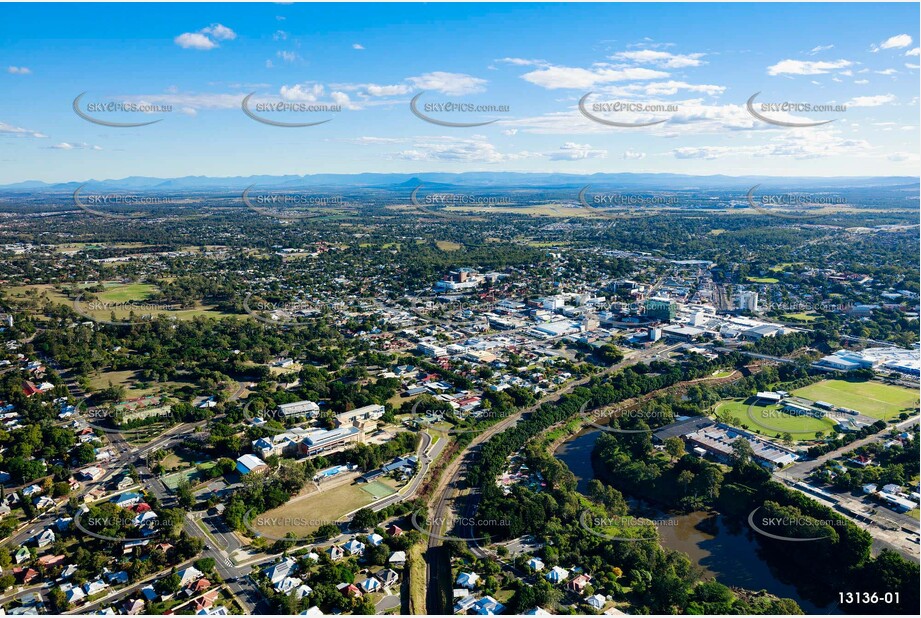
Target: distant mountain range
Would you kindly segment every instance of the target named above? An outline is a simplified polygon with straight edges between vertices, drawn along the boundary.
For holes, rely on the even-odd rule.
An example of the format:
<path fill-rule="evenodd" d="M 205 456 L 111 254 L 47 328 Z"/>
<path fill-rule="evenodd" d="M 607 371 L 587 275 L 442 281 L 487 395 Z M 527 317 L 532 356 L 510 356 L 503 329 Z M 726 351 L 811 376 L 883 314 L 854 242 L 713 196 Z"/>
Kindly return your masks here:
<path fill-rule="evenodd" d="M 73 191 L 84 184 L 87 191 L 109 190 L 114 191 L 164 192 L 241 190 L 251 185 L 266 188 L 289 190 L 312 187 L 363 188 L 402 191 L 423 184 L 428 188 L 463 187 L 484 189 L 539 188 L 572 188 L 587 185 L 617 189 L 687 191 L 706 189 L 747 189 L 757 184 L 762 184 L 790 189 L 854 189 L 876 187 L 919 187 L 919 177 L 790 177 L 714 175 L 702 176 L 662 173 L 606 173 L 584 174 L 499 172 L 474 172 L 456 173 L 434 172 L 413 174 L 385 173 L 332 174 L 230 177 L 189 176 L 169 179 L 141 176 L 133 176 L 121 179 L 91 180 L 60 183 L 28 181 L 0 186 L 2 192 L 56 193 Z"/>

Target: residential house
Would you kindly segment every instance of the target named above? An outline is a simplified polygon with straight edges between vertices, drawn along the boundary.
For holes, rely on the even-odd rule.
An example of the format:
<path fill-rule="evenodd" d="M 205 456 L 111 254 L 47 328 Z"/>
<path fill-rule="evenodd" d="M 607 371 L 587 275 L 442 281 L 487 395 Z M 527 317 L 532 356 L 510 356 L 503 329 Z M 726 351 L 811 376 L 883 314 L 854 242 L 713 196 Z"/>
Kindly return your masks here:
<path fill-rule="evenodd" d="M 585 589 L 590 583 L 592 578 L 588 575 L 584 574 L 580 574 L 567 583 L 567 588 L 572 591 L 578 594 L 584 594 Z"/>
<path fill-rule="evenodd" d="M 590 596 L 586 601 L 590 606 L 597 610 L 601 610 L 605 607 L 607 600 L 603 595 L 599 594 L 595 594 Z"/>
<path fill-rule="evenodd" d="M 179 585 L 180 589 L 185 587 L 201 578 L 204 574 L 193 566 L 190 566 L 178 572 L 178 575 L 180 579 Z"/>
<path fill-rule="evenodd" d="M 569 572 L 561 567 L 555 565 L 547 574 L 545 577 L 549 582 L 554 583 L 560 583 L 565 582 L 569 575 Z"/>
<path fill-rule="evenodd" d="M 294 573 L 297 562 L 292 558 L 289 557 L 284 560 L 268 567 L 265 570 L 266 575 L 271 583 L 271 584 L 275 585 L 282 581 Z"/>
<path fill-rule="evenodd" d="M 303 584 L 303 580 L 296 577 L 287 577 L 275 584 L 274 588 L 276 592 L 286 595 Z"/>
<path fill-rule="evenodd" d="M 381 545 L 384 539 L 381 535 L 374 533 L 367 535 L 368 542 L 375 547 Z"/>
<path fill-rule="evenodd" d="M 356 539 L 353 539 L 344 545 L 344 549 L 351 555 L 363 555 L 366 545 L 362 543 Z"/>
<path fill-rule="evenodd" d="M 360 598 L 362 594 L 361 590 L 353 584 L 343 582 L 337 585 L 337 589 L 345 596 L 350 597 Z"/>
<path fill-rule="evenodd" d="M 56 538 L 54 532 L 49 528 L 41 532 L 36 539 L 36 543 L 39 548 L 43 548 L 55 542 Z"/>
<path fill-rule="evenodd" d="M 476 572 L 460 572 L 456 580 L 456 584 L 467 589 L 472 589 L 476 586 L 476 582 L 481 578 Z"/>
<path fill-rule="evenodd" d="M 369 577 L 361 582 L 360 581 L 359 587 L 366 593 L 370 593 L 379 591 L 383 586 L 383 585 L 379 580 L 374 577 Z"/>
<path fill-rule="evenodd" d="M 389 564 L 397 566 L 403 566 L 406 562 L 406 555 L 405 551 L 394 551 L 390 556 L 388 560 Z"/>
<path fill-rule="evenodd" d="M 329 556 L 332 561 L 340 560 L 344 557 L 345 553 L 343 549 L 336 545 L 328 547 L 325 551 Z M 404 562 L 405 560 L 405 553 L 404 555 Z"/>
<path fill-rule="evenodd" d="M 392 569 L 384 568 L 375 573 L 374 576 L 379 580 L 380 580 L 384 587 L 390 587 L 399 582 L 399 574 Z"/>

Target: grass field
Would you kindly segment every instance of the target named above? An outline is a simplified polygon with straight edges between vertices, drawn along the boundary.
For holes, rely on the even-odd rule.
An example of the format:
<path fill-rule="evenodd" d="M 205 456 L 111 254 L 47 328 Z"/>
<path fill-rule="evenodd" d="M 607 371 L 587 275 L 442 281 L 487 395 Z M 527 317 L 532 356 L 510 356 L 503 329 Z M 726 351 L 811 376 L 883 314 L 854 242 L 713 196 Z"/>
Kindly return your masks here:
<path fill-rule="evenodd" d="M 779 438 L 785 433 L 790 433 L 794 440 L 814 440 L 816 431 L 829 432 L 834 430 L 834 422 L 828 419 L 819 419 L 808 416 L 796 416 L 780 412 L 778 404 L 750 406 L 754 399 L 723 401 L 716 408 L 717 413 L 728 413 L 732 418 L 730 424 L 768 437 Z"/>
<path fill-rule="evenodd" d="M 747 277 L 747 281 L 751 283 L 772 284 L 778 283 L 780 281 L 776 278 L 770 277 Z"/>
<path fill-rule="evenodd" d="M 722 369 L 714 372 L 709 378 L 718 379 L 725 378 L 731 376 L 736 371 L 733 369 Z"/>
<path fill-rule="evenodd" d="M 793 391 L 794 395 L 814 401 L 824 401 L 837 406 L 851 409 L 873 418 L 887 420 L 895 418 L 903 411 L 917 411 L 919 400 L 918 393 L 910 389 L 874 382 L 850 382 L 842 380 L 825 380 Z"/>
<path fill-rule="evenodd" d="M 142 302 L 150 298 L 158 290 L 154 284 L 136 283 L 127 284 L 117 283 L 105 283 L 105 290 L 96 294 L 100 302 L 113 303 Z M 74 299 L 49 284 L 38 284 L 34 285 L 11 287 L 5 291 L 10 298 L 17 300 L 46 297 L 49 301 L 74 308 Z M 134 314 L 164 315 L 183 320 L 189 320 L 199 316 L 219 318 L 230 315 L 200 303 L 196 303 L 192 308 L 175 310 L 150 308 L 134 308 Z M 128 318 L 132 311 L 131 307 L 123 306 L 112 308 L 91 308 L 86 299 L 81 299 L 79 311 L 83 314 L 97 320 L 109 320 L 114 312 L 115 320 L 123 320 Z"/>
<path fill-rule="evenodd" d="M 332 488 L 298 497 L 281 506 L 262 514 L 259 520 L 253 519 L 252 526 L 257 531 L 276 537 L 282 537 L 290 532 L 299 537 L 308 536 L 317 530 L 322 523 L 337 521 L 347 514 L 372 503 L 376 500 L 371 493 L 363 490 L 361 485 L 353 484 L 344 484 Z M 256 525 L 263 521 L 267 525 Z"/>
<path fill-rule="evenodd" d="M 787 320 L 794 321 L 804 322 L 808 323 L 813 322 L 817 320 L 819 316 L 815 314 L 802 312 L 798 313 L 791 313 L 783 314 L 783 318 Z"/>
<path fill-rule="evenodd" d="M 438 240 L 436 243 L 437 248 L 443 251 L 447 252 L 451 252 L 459 250 L 463 247 L 461 244 L 450 241 L 442 240 Z"/>
<path fill-rule="evenodd" d="M 125 390 L 125 399 L 141 397 L 170 390 L 172 388 L 177 388 L 191 384 L 187 382 L 178 381 L 156 382 L 150 382 L 148 387 L 139 386 L 140 381 L 137 377 L 135 370 L 126 370 L 122 371 L 109 371 L 97 373 L 90 378 L 90 386 L 92 390 L 96 391 L 108 388 L 110 384 L 114 386 L 123 386 Z"/>

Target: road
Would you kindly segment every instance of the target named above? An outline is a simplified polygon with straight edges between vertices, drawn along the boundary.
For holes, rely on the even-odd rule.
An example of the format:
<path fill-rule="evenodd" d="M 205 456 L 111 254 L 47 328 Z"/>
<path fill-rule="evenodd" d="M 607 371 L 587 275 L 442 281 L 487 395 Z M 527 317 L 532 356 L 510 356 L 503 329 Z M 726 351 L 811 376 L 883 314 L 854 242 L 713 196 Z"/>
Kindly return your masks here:
<path fill-rule="evenodd" d="M 812 498 L 845 514 L 873 537 L 875 553 L 887 547 L 916 562 L 919 562 L 918 547 L 921 540 L 918 520 L 904 513 L 898 513 L 868 500 L 862 496 L 855 496 L 848 492 L 843 492 L 823 487 L 821 488 L 834 496 L 835 500 L 831 501 L 797 487 L 795 483 L 804 483 L 807 478 L 825 463 L 865 445 L 887 439 L 888 430 L 858 440 L 814 459 L 793 464 L 774 473 L 775 477 L 797 490 L 807 494 Z M 919 423 L 918 417 L 912 417 L 893 426 L 900 430 L 905 430 L 913 427 Z"/>

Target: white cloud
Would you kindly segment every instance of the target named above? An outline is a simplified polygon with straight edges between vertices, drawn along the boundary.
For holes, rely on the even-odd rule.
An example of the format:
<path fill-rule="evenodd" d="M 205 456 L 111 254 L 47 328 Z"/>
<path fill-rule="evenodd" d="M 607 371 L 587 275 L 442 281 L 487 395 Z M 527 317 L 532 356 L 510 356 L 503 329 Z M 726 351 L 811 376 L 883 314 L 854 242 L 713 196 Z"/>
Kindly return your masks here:
<path fill-rule="evenodd" d="M 26 137 L 35 138 L 46 138 L 46 135 L 39 132 L 7 124 L 1 121 L 0 122 L 0 136 Z"/>
<path fill-rule="evenodd" d="M 231 29 L 219 24 L 213 24 L 195 33 L 188 32 L 175 37 L 174 42 L 181 47 L 187 49 L 209 50 L 218 47 L 218 41 L 232 40 L 236 38 L 236 33 Z"/>
<path fill-rule="evenodd" d="M 412 89 L 409 85 L 403 84 L 384 85 L 372 84 L 363 84 L 363 92 L 368 96 L 380 97 L 404 95 L 412 91 Z"/>
<path fill-rule="evenodd" d="M 872 46 L 871 51 L 876 52 L 882 49 L 895 49 L 907 47 L 912 44 L 912 37 L 907 34 L 899 34 L 891 37 L 879 44 L 879 46 Z"/>
<path fill-rule="evenodd" d="M 505 58 L 497 59 L 496 62 L 500 62 L 517 66 L 549 66 L 549 63 L 543 60 L 535 59 L 528 59 L 512 57 L 507 57 Z"/>
<path fill-rule="evenodd" d="M 523 151 L 516 153 L 502 153 L 492 144 L 481 138 L 470 138 L 466 139 L 443 136 L 441 137 L 425 137 L 415 138 L 411 148 L 395 153 L 394 158 L 413 161 L 438 161 L 488 163 L 498 163 L 529 158 L 540 158 L 540 154 Z"/>
<path fill-rule="evenodd" d="M 286 51 L 282 50 L 277 52 L 276 55 L 279 58 L 284 62 L 289 63 L 293 63 L 298 59 L 298 55 L 294 52 Z"/>
<path fill-rule="evenodd" d="M 325 89 L 323 85 L 318 83 L 306 83 L 302 84 L 296 84 L 292 86 L 283 85 L 280 89 L 280 93 L 283 99 L 290 101 L 307 102 L 311 103 L 318 101 L 319 97 L 323 95 Z"/>
<path fill-rule="evenodd" d="M 98 146 L 93 146 L 86 143 L 74 143 L 62 142 L 57 144 L 49 147 L 52 149 L 65 150 L 90 150 L 99 151 L 103 149 Z"/>
<path fill-rule="evenodd" d="M 502 134 L 508 136 L 513 136 L 517 134 L 519 130 L 515 128 L 511 128 L 513 129 L 507 129 L 502 131 Z"/>
<path fill-rule="evenodd" d="M 852 66 L 852 62 L 842 59 L 834 61 L 806 61 L 787 59 L 779 62 L 771 66 L 767 69 L 769 75 L 779 75 L 783 74 L 798 75 L 813 75 L 824 74 L 835 69 L 843 69 L 847 67 Z"/>
<path fill-rule="evenodd" d="M 699 59 L 705 55 L 701 53 L 685 54 L 674 54 L 667 52 L 648 49 L 634 51 L 620 52 L 610 57 L 613 60 L 621 60 L 628 61 L 640 64 L 650 64 L 661 67 L 668 68 L 677 68 L 696 67 L 705 63 Z"/>
<path fill-rule="evenodd" d="M 642 152 L 639 152 L 631 150 L 628 150 L 623 153 L 622 158 L 626 160 L 641 160 L 646 158 L 646 153 Z"/>
<path fill-rule="evenodd" d="M 813 48 L 810 51 L 811 54 L 815 54 L 820 52 L 829 50 L 834 48 L 833 43 L 828 45 L 820 45 Z"/>
<path fill-rule="evenodd" d="M 897 69 L 889 68 L 881 71 L 873 71 L 876 73 L 882 75 L 893 75 L 898 73 Z"/>
<path fill-rule="evenodd" d="M 354 43 L 352 46 L 353 49 L 358 50 L 364 50 L 365 48 L 364 46 L 358 43 Z"/>
<path fill-rule="evenodd" d="M 914 64 L 910 63 L 905 63 L 905 67 L 909 69 L 916 70 L 920 68 L 921 68 L 921 65 Z"/>
<path fill-rule="evenodd" d="M 659 96 L 672 96 L 683 90 L 690 92 L 703 93 L 713 96 L 721 94 L 727 89 L 723 86 L 708 84 L 692 84 L 682 81 L 668 80 L 670 81 L 631 84 L 623 86 L 611 86 L 602 88 L 598 91 L 611 95 L 626 95 L 641 94 L 652 97 Z"/>
<path fill-rule="evenodd" d="M 219 46 L 208 37 L 199 33 L 184 33 L 174 38 L 174 42 L 181 47 L 187 49 L 209 50 Z"/>
<path fill-rule="evenodd" d="M 906 51 L 904 55 L 907 56 L 919 56 L 920 53 L 921 55 L 921 48 L 917 47 L 913 48 L 913 49 Z"/>
<path fill-rule="evenodd" d="M 550 152 L 548 156 L 550 160 L 563 161 L 574 161 L 603 158 L 607 157 L 607 150 L 593 149 L 589 144 L 579 144 L 572 142 L 566 142 L 561 146 L 559 151 Z"/>
<path fill-rule="evenodd" d="M 233 30 L 218 23 L 210 26 L 201 30 L 201 33 L 209 35 L 216 40 L 232 40 L 236 38 L 236 34 Z"/>
<path fill-rule="evenodd" d="M 835 129 L 817 130 L 812 128 L 783 131 L 765 144 L 749 146 L 724 146 L 680 147 L 672 150 L 672 155 L 679 159 L 704 159 L 708 160 L 744 157 L 790 157 L 798 160 L 822 158 L 840 155 L 864 154 L 872 149 L 869 143 L 863 140 L 845 139 Z"/>
<path fill-rule="evenodd" d="M 31 74 L 31 70 L 29 68 L 22 66 L 19 67 L 15 66 L 9 66 L 7 70 L 8 73 L 16 75 L 26 75 Z"/>
<path fill-rule="evenodd" d="M 408 78 L 408 80 L 416 89 L 437 91 L 447 95 L 463 95 L 484 92 L 486 80 L 465 74 L 436 71 L 417 76 Z"/>
<path fill-rule="evenodd" d="M 864 85 L 869 83 L 869 80 L 863 79 L 859 80 L 855 80 L 854 84 Z"/>
<path fill-rule="evenodd" d="M 846 107 L 875 107 L 887 104 L 896 101 L 896 97 L 891 94 L 884 94 L 886 95 L 863 96 L 856 97 L 846 102 Z"/>
<path fill-rule="evenodd" d="M 288 32 L 281 30 L 277 30 L 273 35 L 273 40 L 278 41 L 282 41 L 287 40 L 288 36 Z"/>
<path fill-rule="evenodd" d="M 638 67 L 618 69 L 610 68 L 605 65 L 597 65 L 591 69 L 561 66 L 549 66 L 526 73 L 520 77 L 529 82 L 547 89 L 555 89 L 566 88 L 586 90 L 609 83 L 624 81 L 659 79 L 669 77 L 668 73 L 661 71 Z"/>

